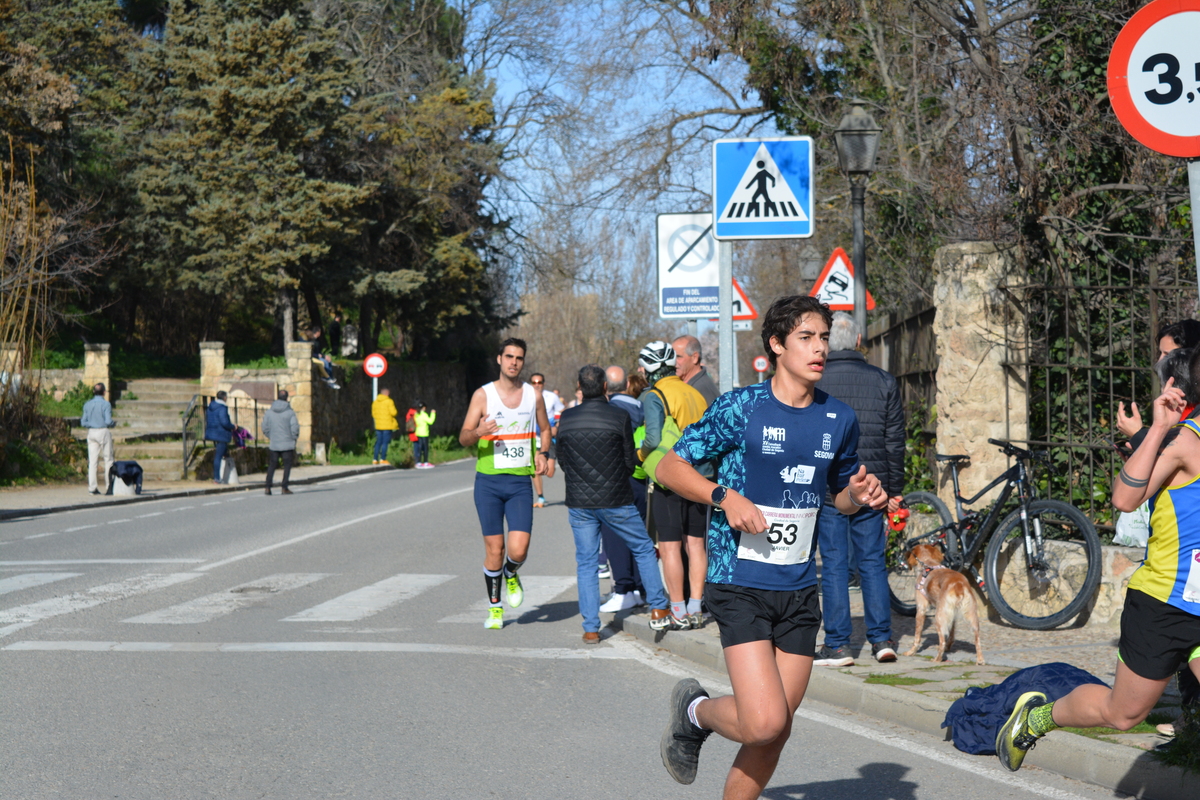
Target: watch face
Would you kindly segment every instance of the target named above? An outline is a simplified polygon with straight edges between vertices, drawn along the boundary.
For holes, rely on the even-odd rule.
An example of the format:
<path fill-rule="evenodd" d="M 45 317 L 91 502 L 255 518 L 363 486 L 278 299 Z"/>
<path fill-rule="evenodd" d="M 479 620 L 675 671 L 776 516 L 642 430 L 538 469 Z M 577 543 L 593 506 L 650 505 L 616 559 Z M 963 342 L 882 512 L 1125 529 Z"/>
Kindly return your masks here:
<path fill-rule="evenodd" d="M 727 493 L 727 488 L 723 486 L 719 486 L 713 490 L 711 497 L 713 504 L 719 506 L 724 499 Z"/>

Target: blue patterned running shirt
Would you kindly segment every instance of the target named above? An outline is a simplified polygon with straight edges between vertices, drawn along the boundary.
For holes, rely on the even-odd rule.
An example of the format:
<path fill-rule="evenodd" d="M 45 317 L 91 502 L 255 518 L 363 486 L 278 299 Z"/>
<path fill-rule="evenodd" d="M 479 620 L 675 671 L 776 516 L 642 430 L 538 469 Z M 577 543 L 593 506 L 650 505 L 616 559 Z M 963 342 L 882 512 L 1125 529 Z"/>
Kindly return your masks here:
<path fill-rule="evenodd" d="M 707 535 L 708 582 L 769 590 L 795 590 L 816 584 L 812 555 L 816 545 L 816 516 L 828 492 L 836 496 L 858 469 L 858 423 L 851 407 L 814 388 L 814 401 L 805 408 L 792 408 L 775 399 L 769 381 L 724 393 L 707 411 L 702 419 L 686 428 L 673 450 L 691 465 L 721 457 L 718 481 L 761 507 L 770 529 L 756 536 L 731 529 L 724 512 L 713 508 Z"/>

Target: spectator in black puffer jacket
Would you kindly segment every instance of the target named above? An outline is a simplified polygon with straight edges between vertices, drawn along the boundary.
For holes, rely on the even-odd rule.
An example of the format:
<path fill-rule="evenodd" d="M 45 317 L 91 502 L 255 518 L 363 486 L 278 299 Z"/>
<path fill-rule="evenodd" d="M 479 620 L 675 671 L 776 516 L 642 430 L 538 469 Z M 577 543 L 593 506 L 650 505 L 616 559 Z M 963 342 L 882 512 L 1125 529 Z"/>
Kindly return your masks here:
<path fill-rule="evenodd" d="M 669 613 L 652 543 L 635 505 L 629 478 L 638 462 L 634 448 L 630 416 L 622 409 L 609 405 L 606 395 L 606 377 L 603 369 L 595 365 L 587 365 L 579 370 L 579 385 L 583 399 L 579 405 L 564 411 L 560 418 L 556 442 L 558 462 L 565 476 L 566 500 L 576 545 L 578 595 L 584 630 L 583 641 L 588 644 L 600 643 L 599 580 L 596 566 L 600 547 L 600 524 L 604 524 L 624 540 L 637 563 L 652 611 L 652 619 L 663 619 Z"/>
<path fill-rule="evenodd" d="M 887 537 L 884 513 L 865 507 L 852 516 L 842 515 L 827 501 L 818 515 L 818 545 L 821 557 L 821 582 L 825 640 L 813 664 L 825 666 L 843 666 L 854 663 L 848 648 L 851 629 L 849 594 L 849 567 L 852 553 L 856 556 L 864 609 L 864 622 L 873 657 L 880 662 L 895 661 L 885 559 Z M 877 475 L 889 497 L 898 498 L 904 491 L 905 418 L 897 383 L 891 374 L 867 363 L 865 357 L 856 350 L 862 339 L 852 315 L 837 311 L 830 329 L 829 352 L 818 388 L 853 408 L 859 424 L 858 457 L 870 473 Z"/>

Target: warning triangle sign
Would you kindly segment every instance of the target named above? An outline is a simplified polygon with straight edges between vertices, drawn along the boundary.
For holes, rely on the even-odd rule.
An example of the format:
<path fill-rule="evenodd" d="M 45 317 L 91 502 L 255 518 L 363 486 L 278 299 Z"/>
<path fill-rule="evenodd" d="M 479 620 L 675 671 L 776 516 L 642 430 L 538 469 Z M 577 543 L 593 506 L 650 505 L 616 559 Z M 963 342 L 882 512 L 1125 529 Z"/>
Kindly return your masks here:
<path fill-rule="evenodd" d="M 740 285 L 735 278 L 732 278 L 732 286 L 734 291 L 732 301 L 732 320 L 739 321 L 749 321 L 758 319 L 758 315 L 757 311 Z M 716 317 L 709 320 L 715 322 L 719 321 Z"/>
<path fill-rule="evenodd" d="M 813 286 L 809 295 L 828 305 L 831 310 L 854 311 L 855 280 L 853 264 L 844 250 L 840 247 L 835 249 Z M 867 310 L 874 310 L 875 302 L 869 290 L 866 294 Z"/>
<path fill-rule="evenodd" d="M 764 144 L 760 144 L 754 156 L 749 162 L 737 187 L 719 217 L 718 222 L 745 221 L 754 219 L 790 221 L 808 221 L 808 217 Z"/>

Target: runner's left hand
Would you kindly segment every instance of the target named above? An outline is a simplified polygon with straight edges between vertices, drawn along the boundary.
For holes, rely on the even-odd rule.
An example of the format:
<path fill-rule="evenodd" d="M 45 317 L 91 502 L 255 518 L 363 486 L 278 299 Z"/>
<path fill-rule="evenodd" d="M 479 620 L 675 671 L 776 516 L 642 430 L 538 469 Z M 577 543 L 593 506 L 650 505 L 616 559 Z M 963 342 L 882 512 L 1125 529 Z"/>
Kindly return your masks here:
<path fill-rule="evenodd" d="M 867 505 L 877 510 L 883 509 L 888 503 L 888 496 L 877 477 L 867 472 L 865 465 L 860 465 L 858 472 L 850 478 L 847 488 L 850 493 L 851 500 L 858 506 Z"/>

